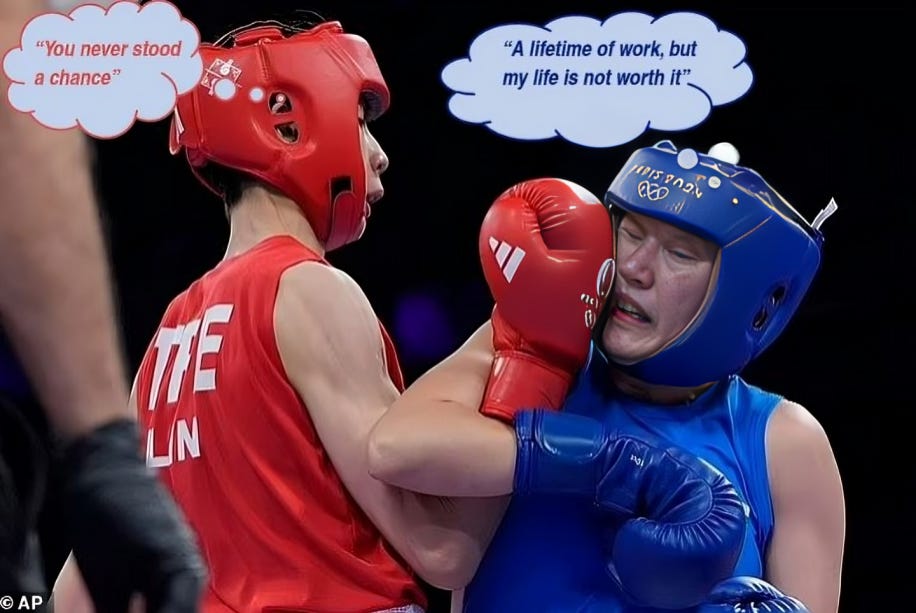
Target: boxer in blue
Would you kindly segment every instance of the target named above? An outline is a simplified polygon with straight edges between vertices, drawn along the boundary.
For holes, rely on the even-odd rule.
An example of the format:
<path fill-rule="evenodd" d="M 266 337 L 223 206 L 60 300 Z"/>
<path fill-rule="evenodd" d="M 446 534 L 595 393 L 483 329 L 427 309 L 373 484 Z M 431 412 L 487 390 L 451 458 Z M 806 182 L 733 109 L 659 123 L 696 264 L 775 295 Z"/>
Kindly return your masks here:
<path fill-rule="evenodd" d="M 677 148 L 668 141 L 636 151 L 613 181 L 605 198 L 616 233 L 616 282 L 596 325 L 592 343 L 579 355 L 518 317 L 513 300 L 527 305 L 528 317 L 537 317 L 545 301 L 560 300 L 568 288 L 529 286 L 527 301 L 510 296 L 525 263 L 517 264 L 511 284 L 501 285 L 486 258 L 495 209 L 485 219 L 481 253 L 496 303 L 493 317 L 463 347 L 415 383 L 377 424 L 370 441 L 370 463 L 376 478 L 431 495 L 481 500 L 480 530 L 455 537 L 479 540 L 481 563 L 465 570 L 470 585 L 453 599 L 453 611 L 595 611 L 631 613 L 677 610 L 704 613 L 766 611 L 837 612 L 845 530 L 843 490 L 829 441 L 815 418 L 802 406 L 746 383 L 739 373 L 780 335 L 800 304 L 819 266 L 824 213 L 809 225 L 759 174 L 731 160 Z M 690 570 L 710 577 L 719 570 L 685 556 L 659 555 L 673 537 L 641 541 L 621 559 L 619 549 L 633 544 L 632 525 L 662 525 L 673 509 L 687 513 L 699 533 L 710 527 L 695 520 L 696 500 L 671 472 L 667 489 L 644 474 L 664 471 L 664 459 L 674 456 L 685 466 L 701 460 L 721 472 L 743 501 L 745 538 L 729 578 L 697 598 L 703 582 L 687 582 Z M 551 247 L 556 219 L 538 215 L 536 226 L 516 215 L 516 223 Z M 680 531 L 673 538 L 687 540 L 686 549 L 709 547 L 700 534 Z M 558 263 L 571 248 L 568 243 L 544 261 Z M 589 294 L 584 305 L 601 307 Z"/>

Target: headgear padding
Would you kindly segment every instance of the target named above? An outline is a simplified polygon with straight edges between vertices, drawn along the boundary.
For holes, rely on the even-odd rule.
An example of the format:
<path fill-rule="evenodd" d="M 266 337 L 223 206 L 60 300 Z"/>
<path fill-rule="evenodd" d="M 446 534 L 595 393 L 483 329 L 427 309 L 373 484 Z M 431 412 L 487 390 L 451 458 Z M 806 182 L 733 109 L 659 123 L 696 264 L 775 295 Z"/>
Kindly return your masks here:
<path fill-rule="evenodd" d="M 339 22 L 328 22 L 286 37 L 277 25 L 258 25 L 230 33 L 226 38 L 231 45 L 201 45 L 200 50 L 205 71 L 199 85 L 179 99 L 172 121 L 170 149 L 174 155 L 184 148 L 194 173 L 213 191 L 223 196 L 198 170 L 209 162 L 235 169 L 271 185 L 297 203 L 328 251 L 358 239 L 365 230 L 367 181 L 357 106 L 364 103 L 367 122 L 387 111 L 390 95 L 370 47 L 363 38 L 344 32 Z"/>

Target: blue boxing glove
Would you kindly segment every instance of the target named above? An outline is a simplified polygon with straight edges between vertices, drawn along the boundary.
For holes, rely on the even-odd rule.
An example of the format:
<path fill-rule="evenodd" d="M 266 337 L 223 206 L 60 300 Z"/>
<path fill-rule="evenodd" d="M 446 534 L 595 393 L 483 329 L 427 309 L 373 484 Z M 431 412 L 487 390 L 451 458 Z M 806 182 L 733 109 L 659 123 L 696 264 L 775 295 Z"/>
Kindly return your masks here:
<path fill-rule="evenodd" d="M 706 602 L 697 609 L 696 613 L 810 613 L 809 609 L 798 600 L 784 594 L 770 584 L 760 579 L 752 577 L 734 577 L 717 585 L 707 598 Z"/>
<path fill-rule="evenodd" d="M 514 485 L 516 496 L 534 493 L 579 496 L 593 499 L 597 505 L 625 519 L 612 544 L 608 570 L 623 592 L 640 605 L 666 609 L 690 608 L 703 603 L 715 585 L 731 576 L 743 546 L 745 535 L 745 517 L 742 503 L 732 484 L 709 463 L 671 446 L 655 446 L 645 441 L 608 431 L 601 422 L 581 415 L 541 410 L 527 410 L 516 413 L 515 422 L 518 449 Z"/>

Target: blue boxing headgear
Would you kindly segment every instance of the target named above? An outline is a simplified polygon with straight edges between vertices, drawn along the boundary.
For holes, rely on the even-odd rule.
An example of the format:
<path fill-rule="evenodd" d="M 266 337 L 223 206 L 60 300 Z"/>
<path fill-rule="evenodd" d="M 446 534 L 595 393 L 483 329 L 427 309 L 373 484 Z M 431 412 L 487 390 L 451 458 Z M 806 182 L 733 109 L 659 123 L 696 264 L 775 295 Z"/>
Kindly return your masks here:
<path fill-rule="evenodd" d="M 699 386 L 738 373 L 780 335 L 798 307 L 818 270 L 823 237 L 818 226 L 833 210 L 823 211 L 811 225 L 755 171 L 690 149 L 679 150 L 668 140 L 651 147 L 636 150 L 606 191 L 605 202 L 613 214 L 618 209 L 651 217 L 710 241 L 719 247 L 717 270 L 700 311 L 684 331 L 655 354 L 635 364 L 619 365 L 622 370 L 647 383 L 680 386 Z"/>

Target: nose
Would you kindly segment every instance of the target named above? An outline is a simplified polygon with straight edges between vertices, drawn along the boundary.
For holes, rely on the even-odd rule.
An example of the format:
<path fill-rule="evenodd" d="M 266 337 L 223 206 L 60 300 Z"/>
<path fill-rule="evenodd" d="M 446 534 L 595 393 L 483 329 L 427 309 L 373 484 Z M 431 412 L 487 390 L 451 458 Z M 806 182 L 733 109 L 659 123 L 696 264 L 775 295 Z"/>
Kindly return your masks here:
<path fill-rule="evenodd" d="M 654 274 L 652 266 L 656 250 L 652 245 L 643 242 L 631 252 L 621 259 L 619 252 L 617 264 L 619 268 L 618 274 L 625 279 L 628 285 L 643 288 L 650 287 L 654 280 Z"/>
<path fill-rule="evenodd" d="M 371 158 L 371 166 L 375 173 L 380 176 L 388 169 L 389 163 L 389 159 L 383 150 L 379 149 Z"/>

